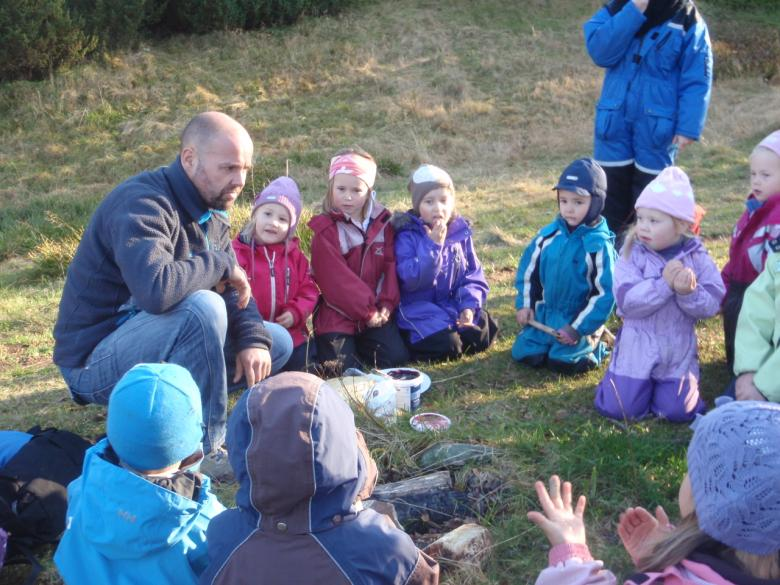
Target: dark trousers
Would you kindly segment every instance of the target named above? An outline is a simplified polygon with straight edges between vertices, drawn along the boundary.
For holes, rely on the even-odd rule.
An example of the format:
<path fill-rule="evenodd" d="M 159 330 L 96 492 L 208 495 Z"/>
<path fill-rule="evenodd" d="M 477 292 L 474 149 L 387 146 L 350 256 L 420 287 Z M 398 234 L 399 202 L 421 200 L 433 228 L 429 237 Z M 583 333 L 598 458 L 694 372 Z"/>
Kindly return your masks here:
<path fill-rule="evenodd" d="M 462 355 L 481 352 L 487 349 L 494 341 L 499 329 L 498 324 L 486 310 L 482 310 L 476 327 L 467 327 L 460 329 L 445 329 L 424 338 L 416 343 L 408 345 L 413 361 L 432 362 L 458 358 Z"/>
<path fill-rule="evenodd" d="M 340 333 L 328 333 L 315 336 L 317 355 L 321 367 L 325 375 L 339 375 L 348 368 L 356 368 L 366 370 L 373 368 L 381 369 L 404 365 L 409 362 L 409 354 L 394 320 L 380 327 L 374 328 L 368 328 L 355 335 Z"/>
<path fill-rule="evenodd" d="M 722 306 L 723 325 L 727 365 L 730 375 L 734 375 L 735 338 L 738 320 L 745 292 L 749 284 L 736 282 L 730 282 L 728 291 Z"/>
<path fill-rule="evenodd" d="M 280 371 L 290 372 L 295 371 L 314 373 L 318 373 L 315 343 L 313 339 L 309 337 L 305 342 L 294 348 L 292 353 L 286 364 Z"/>
<path fill-rule="evenodd" d="M 618 236 L 618 240 L 622 243 L 622 234 L 633 220 L 634 214 L 634 205 L 641 192 L 656 175 L 643 172 L 637 169 L 633 164 L 615 167 L 604 167 L 607 178 L 607 195 L 603 215 L 607 221 L 609 228 Z"/>

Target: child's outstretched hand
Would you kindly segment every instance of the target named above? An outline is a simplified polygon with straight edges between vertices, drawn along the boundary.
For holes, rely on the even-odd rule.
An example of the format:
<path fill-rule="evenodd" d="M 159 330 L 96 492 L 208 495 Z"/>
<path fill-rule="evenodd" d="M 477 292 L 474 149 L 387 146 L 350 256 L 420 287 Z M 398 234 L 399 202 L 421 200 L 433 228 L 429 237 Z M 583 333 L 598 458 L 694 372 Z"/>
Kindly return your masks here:
<path fill-rule="evenodd" d="M 430 228 L 426 225 L 424 226 L 426 230 L 427 235 L 435 242 L 440 245 L 444 243 L 446 236 L 447 231 L 447 227 L 445 223 L 440 220 L 435 220 Z"/>
<path fill-rule="evenodd" d="M 543 512 L 532 511 L 527 514 L 528 519 L 538 526 L 544 533 L 553 547 L 559 544 L 586 544 L 586 537 L 584 521 L 583 517 L 586 505 L 586 499 L 583 494 L 577 499 L 576 507 L 572 510 L 572 487 L 570 482 L 562 482 L 557 475 L 552 475 L 549 481 L 549 493 L 543 482 L 537 480 L 535 487 Z"/>
<path fill-rule="evenodd" d="M 527 308 L 522 308 L 516 311 L 516 319 L 518 324 L 522 327 L 528 324 L 529 321 L 534 319 L 535 315 L 533 309 Z"/>
<path fill-rule="evenodd" d="M 692 293 L 696 288 L 697 284 L 695 274 L 690 268 L 684 268 L 676 274 L 673 285 L 674 291 L 681 295 L 686 295 Z"/>
<path fill-rule="evenodd" d="M 294 321 L 294 317 L 290 311 L 285 311 L 276 318 L 275 322 L 285 328 L 288 329 L 293 325 Z"/>
<path fill-rule="evenodd" d="M 678 260 L 672 260 L 667 262 L 663 270 L 662 275 L 665 281 L 666 281 L 670 288 L 674 288 L 675 279 L 680 271 L 684 269 L 683 264 Z"/>
<path fill-rule="evenodd" d="M 654 543 L 673 530 L 673 528 L 662 506 L 657 506 L 654 518 L 646 509 L 639 507 L 626 509 L 620 516 L 617 530 L 624 547 L 636 566 L 640 559 L 647 554 Z"/>

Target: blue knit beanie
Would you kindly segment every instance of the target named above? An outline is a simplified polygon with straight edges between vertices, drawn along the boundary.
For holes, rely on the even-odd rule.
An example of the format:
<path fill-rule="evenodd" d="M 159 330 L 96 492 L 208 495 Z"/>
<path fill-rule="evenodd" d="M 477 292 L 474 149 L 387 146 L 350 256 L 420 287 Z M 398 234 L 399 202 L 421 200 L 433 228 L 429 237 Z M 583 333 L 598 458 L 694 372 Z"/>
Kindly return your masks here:
<path fill-rule="evenodd" d="M 203 436 L 201 396 L 197 386 L 189 372 L 183 367 L 173 364 L 139 364 L 132 368 L 119 380 L 109 398 L 107 432 L 109 442 L 122 462 L 138 471 L 158 470 L 183 460 L 197 451 L 201 444 Z"/>
<path fill-rule="evenodd" d="M 735 401 L 716 408 L 694 424 L 694 434 L 688 449 L 688 470 L 699 527 L 711 537 L 737 550 L 758 555 L 780 552 L 780 404 L 755 401 Z"/>

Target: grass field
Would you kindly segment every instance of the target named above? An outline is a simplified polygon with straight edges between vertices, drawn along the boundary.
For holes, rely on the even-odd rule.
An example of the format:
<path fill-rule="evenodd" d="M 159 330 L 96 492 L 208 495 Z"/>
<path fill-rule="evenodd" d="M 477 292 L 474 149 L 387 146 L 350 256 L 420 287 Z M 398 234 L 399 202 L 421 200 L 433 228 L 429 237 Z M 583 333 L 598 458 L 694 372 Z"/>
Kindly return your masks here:
<path fill-rule="evenodd" d="M 489 305 L 504 327 L 499 341 L 487 354 L 427 369 L 435 383 L 423 404 L 453 418 L 447 438 L 495 445 L 503 453 L 489 469 L 502 480 L 501 494 L 478 520 L 491 528 L 496 545 L 484 572 L 449 573 L 443 582 L 525 584 L 546 564 L 545 538 L 524 517 L 534 504 L 532 482 L 558 471 L 589 497 L 589 532 L 592 551 L 620 574 L 629 569 L 614 529 L 619 511 L 630 504 L 662 505 L 673 512 L 690 429 L 652 420 L 624 428 L 597 416 L 592 407 L 593 390 L 603 371 L 572 379 L 518 367 L 508 355 L 515 333 L 513 279 L 520 253 L 532 234 L 556 213 L 551 187 L 566 162 L 590 153 L 593 110 L 602 75 L 585 54 L 580 26 L 600 4 L 590 0 L 467 1 L 398 1 L 363 5 L 338 17 L 306 20 L 288 29 L 176 38 L 142 47 L 138 52 L 116 54 L 37 83 L 1 84 L 0 88 L 0 428 L 26 429 L 34 424 L 59 426 L 94 438 L 104 430 L 104 408 L 74 406 L 51 359 L 53 328 L 65 269 L 92 210 L 114 184 L 142 170 L 169 163 L 175 156 L 180 129 L 193 114 L 208 109 L 222 110 L 241 120 L 255 140 L 256 161 L 252 179 L 233 218 L 237 230 L 248 211 L 249 194 L 289 167 L 312 211 L 324 193 L 328 156 L 345 145 L 360 144 L 380 162 L 379 197 L 393 209 L 407 208 L 407 174 L 423 160 L 445 167 L 456 181 L 458 210 L 473 220 L 478 250 L 492 288 Z M 754 142 L 780 125 L 780 42 L 766 15 L 711 8 L 701 1 L 716 43 L 718 77 L 704 139 L 682 154 L 679 162 L 692 178 L 699 202 L 709 210 L 702 229 L 705 242 L 720 267 L 725 261 L 729 235 L 748 189 L 747 159 Z M 419 473 L 412 456 L 434 439 L 414 433 L 404 422 L 383 428 L 365 421 L 368 441 L 386 480 Z M 699 325 L 702 388 L 710 401 L 727 380 L 719 317 Z M 48 558 L 44 583 L 60 583 Z M 3 571 L 0 583 L 17 583 L 19 573 Z M 223 502 L 232 503 L 232 488 L 221 488 Z"/>

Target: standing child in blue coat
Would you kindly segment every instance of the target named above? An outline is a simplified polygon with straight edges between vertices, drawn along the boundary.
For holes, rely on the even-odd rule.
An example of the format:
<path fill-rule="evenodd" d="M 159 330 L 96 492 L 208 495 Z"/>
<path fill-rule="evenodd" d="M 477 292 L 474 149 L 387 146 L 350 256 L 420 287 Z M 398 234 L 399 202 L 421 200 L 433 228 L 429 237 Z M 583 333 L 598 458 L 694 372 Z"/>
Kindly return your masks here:
<path fill-rule="evenodd" d="M 464 353 L 481 352 L 488 348 L 497 335 L 498 325 L 484 308 L 489 288 L 475 251 L 469 222 L 455 212 L 455 187 L 448 173 L 435 165 L 423 164 L 413 173 L 409 185 L 413 208 L 408 212 L 395 214 L 391 223 L 396 231 L 395 248 L 397 273 L 401 291 L 401 300 L 397 316 L 397 323 L 403 334 L 413 360 L 433 361 L 451 358 L 456 359 Z"/>
<path fill-rule="evenodd" d="M 608 190 L 604 213 L 610 229 L 619 234 L 630 221 L 635 201 L 646 185 L 663 169 L 673 164 L 676 151 L 699 139 L 705 123 L 712 85 L 712 51 L 707 28 L 692 0 L 611 0 L 584 25 L 587 50 L 595 64 L 606 69 L 601 95 L 596 110 L 594 129 L 594 157 L 607 172 Z"/>
<path fill-rule="evenodd" d="M 176 364 L 139 364 L 128 371 L 117 383 L 109 398 L 107 436 L 86 452 L 82 475 L 69 485 L 66 529 L 53 559 L 67 585 L 167 585 L 196 584 L 207 564 L 206 529 L 211 519 L 225 509 L 210 491 L 209 478 L 194 470 L 203 459 L 202 443 L 204 431 L 200 392 L 188 370 Z"/>
<path fill-rule="evenodd" d="M 590 336 L 599 331 L 613 310 L 612 273 L 615 260 L 614 237 L 601 213 L 604 205 L 607 183 L 604 171 L 593 159 L 577 159 L 564 170 L 556 186 L 559 212 L 554 221 L 540 230 L 521 257 L 516 278 L 516 317 L 518 324 L 526 327 L 518 334 L 512 349 L 512 358 L 533 367 L 540 367 L 546 363 L 549 369 L 566 374 L 582 373 L 598 366 L 605 354 L 603 343 L 592 341 Z M 532 319 L 558 331 L 555 336 L 527 325 Z"/>

